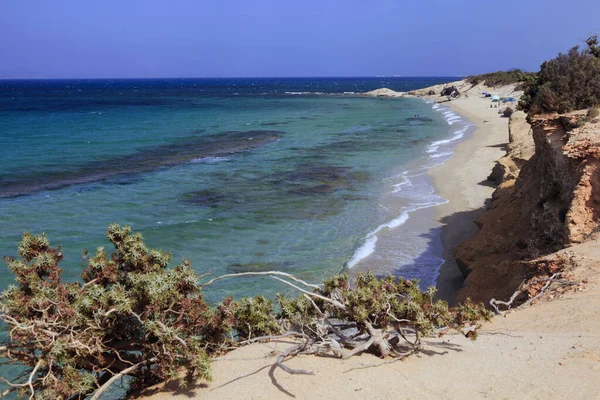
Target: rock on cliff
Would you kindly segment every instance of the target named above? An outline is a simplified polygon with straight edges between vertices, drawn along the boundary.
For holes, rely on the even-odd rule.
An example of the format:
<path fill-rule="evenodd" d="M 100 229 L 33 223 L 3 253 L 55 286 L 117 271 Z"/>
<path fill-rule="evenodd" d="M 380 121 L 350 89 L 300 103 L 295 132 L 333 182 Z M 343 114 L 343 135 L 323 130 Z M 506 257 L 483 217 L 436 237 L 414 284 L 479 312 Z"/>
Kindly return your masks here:
<path fill-rule="evenodd" d="M 507 148 L 507 154 L 498 160 L 489 177 L 488 180 L 498 183 L 517 178 L 520 170 L 523 166 L 531 157 L 534 153 L 534 142 L 532 136 L 532 130 L 526 119 L 526 114 L 521 111 L 516 111 L 511 116 L 509 122 L 509 142 Z"/>
<path fill-rule="evenodd" d="M 476 234 L 459 245 L 454 252 L 465 279 L 464 287 L 458 293 L 458 301 L 464 301 L 467 297 L 486 302 L 491 298 L 509 298 L 530 271 L 531 261 L 538 257 L 550 254 L 570 245 L 587 241 L 595 237 L 600 225 L 600 122 L 590 123 L 578 128 L 573 122 L 583 116 L 584 112 L 576 112 L 565 116 L 546 115 L 531 119 L 535 151 L 529 160 L 525 161 L 531 150 L 518 146 L 510 161 L 505 163 L 501 183 L 493 194 L 491 208 L 476 222 L 480 229 Z M 516 142 L 514 135 L 515 129 L 511 129 L 512 143 Z"/>

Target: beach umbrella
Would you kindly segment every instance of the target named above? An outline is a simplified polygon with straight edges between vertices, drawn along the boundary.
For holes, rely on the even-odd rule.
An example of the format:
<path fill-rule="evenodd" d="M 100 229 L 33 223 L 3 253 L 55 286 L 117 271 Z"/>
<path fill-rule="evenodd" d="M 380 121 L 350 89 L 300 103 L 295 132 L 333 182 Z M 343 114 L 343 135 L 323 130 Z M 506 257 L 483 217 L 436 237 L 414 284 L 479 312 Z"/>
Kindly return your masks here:
<path fill-rule="evenodd" d="M 491 102 L 498 102 L 500 99 L 501 98 L 497 95 L 493 95 L 491 100 L 493 101 Z"/>

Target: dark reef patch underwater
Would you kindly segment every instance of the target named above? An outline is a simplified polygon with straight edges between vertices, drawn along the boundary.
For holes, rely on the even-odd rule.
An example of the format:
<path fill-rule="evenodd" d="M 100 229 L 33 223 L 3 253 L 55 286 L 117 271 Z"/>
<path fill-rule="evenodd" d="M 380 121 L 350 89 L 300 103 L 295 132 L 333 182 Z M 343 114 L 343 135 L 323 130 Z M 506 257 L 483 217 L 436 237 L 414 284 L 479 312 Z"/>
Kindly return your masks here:
<path fill-rule="evenodd" d="M 217 134 L 205 135 L 158 146 L 150 147 L 141 149 L 132 154 L 104 160 L 95 161 L 69 169 L 59 170 L 44 170 L 21 176 L 7 175 L 0 175 L 0 197 L 13 197 L 31 194 L 39 191 L 58 189 L 72 185 L 102 181 L 113 177 L 143 173 L 152 171 L 162 167 L 171 166 L 202 158 L 213 157 L 223 157 L 265 145 L 281 138 L 283 132 L 277 131 L 255 131 L 237 132 L 233 131 Z M 196 134 L 203 132 L 196 130 Z"/>

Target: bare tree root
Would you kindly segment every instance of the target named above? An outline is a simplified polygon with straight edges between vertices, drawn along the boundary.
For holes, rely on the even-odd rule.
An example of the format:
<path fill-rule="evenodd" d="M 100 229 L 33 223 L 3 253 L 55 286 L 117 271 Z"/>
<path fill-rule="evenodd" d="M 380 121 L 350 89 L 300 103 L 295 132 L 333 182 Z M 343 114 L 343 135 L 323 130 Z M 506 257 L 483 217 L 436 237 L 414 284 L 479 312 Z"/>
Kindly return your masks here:
<path fill-rule="evenodd" d="M 557 279 L 563 275 L 560 271 L 547 278 L 540 278 L 534 279 L 522 286 L 516 291 L 513 294 L 508 301 L 502 301 L 492 298 L 489 303 L 497 315 L 506 315 L 510 312 L 527 306 L 545 294 L 553 283 L 557 283 L 564 286 L 574 286 L 580 283 L 563 279 Z M 512 309 L 513 304 L 520 295 L 533 285 L 538 284 L 544 282 L 545 283 L 536 295 L 518 306 Z M 500 306 L 505 306 L 507 310 L 500 310 Z"/>

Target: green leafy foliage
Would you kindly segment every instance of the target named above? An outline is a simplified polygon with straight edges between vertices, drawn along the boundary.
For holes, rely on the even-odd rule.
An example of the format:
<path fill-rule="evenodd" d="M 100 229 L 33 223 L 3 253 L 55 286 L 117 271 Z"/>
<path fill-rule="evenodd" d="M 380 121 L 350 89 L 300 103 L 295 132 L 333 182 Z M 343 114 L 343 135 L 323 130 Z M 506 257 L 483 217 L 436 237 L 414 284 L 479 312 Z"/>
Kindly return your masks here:
<path fill-rule="evenodd" d="M 17 285 L 9 287 L 2 295 L 1 316 L 10 329 L 10 339 L 7 344 L 8 358 L 32 368 L 34 387 L 44 393 L 44 398 L 67 398 L 77 395 L 86 395 L 126 368 L 138 365 L 131 374 L 134 378 L 134 387 L 143 387 L 159 381 L 177 376 L 182 368 L 188 371 L 188 378 L 209 378 L 209 362 L 205 336 L 224 342 L 224 334 L 220 327 L 222 316 L 206 304 L 195 273 L 186 260 L 174 268 L 166 268 L 171 258 L 170 254 L 145 248 L 140 234 L 132 234 L 130 228 L 111 225 L 106 235 L 116 249 L 109 258 L 102 247 L 90 258 L 82 276 L 83 283 L 71 283 L 63 282 L 58 264 L 62 258 L 61 248 L 52 248 L 44 235 L 38 236 L 25 233 L 19 247 L 20 260 L 7 259 L 9 267 L 15 274 Z"/>
<path fill-rule="evenodd" d="M 475 85 L 482 83 L 489 87 L 496 87 L 516 83 L 523 82 L 535 75 L 534 73 L 522 71 L 518 69 L 514 69 L 506 71 L 500 71 L 466 77 L 466 79 L 470 84 Z"/>
<path fill-rule="evenodd" d="M 519 108 L 534 114 L 546 112 L 555 112 L 562 113 L 591 107 L 600 102 L 600 48 L 597 44 L 597 37 L 593 36 L 586 41 L 588 48 L 580 51 L 578 46 L 573 47 L 567 54 L 560 53 L 557 57 L 542 64 L 537 77 L 526 82 L 525 92 L 519 103 Z"/>
<path fill-rule="evenodd" d="M 359 274 L 355 280 L 353 289 L 348 286 L 348 276 L 336 277 L 325 282 L 326 289 L 323 295 L 338 298 L 340 302 L 346 305 L 346 310 L 341 311 L 337 309 L 335 317 L 354 322 L 361 328 L 367 322 L 376 328 L 384 328 L 404 321 L 425 335 L 429 335 L 437 328 L 462 323 L 467 321 L 474 322 L 482 319 L 487 320 L 493 315 L 480 305 L 476 308 L 476 312 L 469 318 L 463 318 L 459 321 L 454 321 L 457 315 L 450 310 L 447 303 L 441 300 L 434 300 L 436 290 L 433 286 L 422 292 L 416 280 L 407 280 L 390 276 L 382 278 L 375 277 L 371 272 L 364 274 Z"/>
<path fill-rule="evenodd" d="M 249 297 L 243 298 L 236 303 L 233 308 L 233 312 L 236 323 L 234 327 L 238 334 L 238 338 L 241 340 L 251 339 L 252 337 L 270 335 L 281 333 L 281 328 L 276 319 L 273 310 L 273 302 L 261 295 L 254 297 Z"/>

